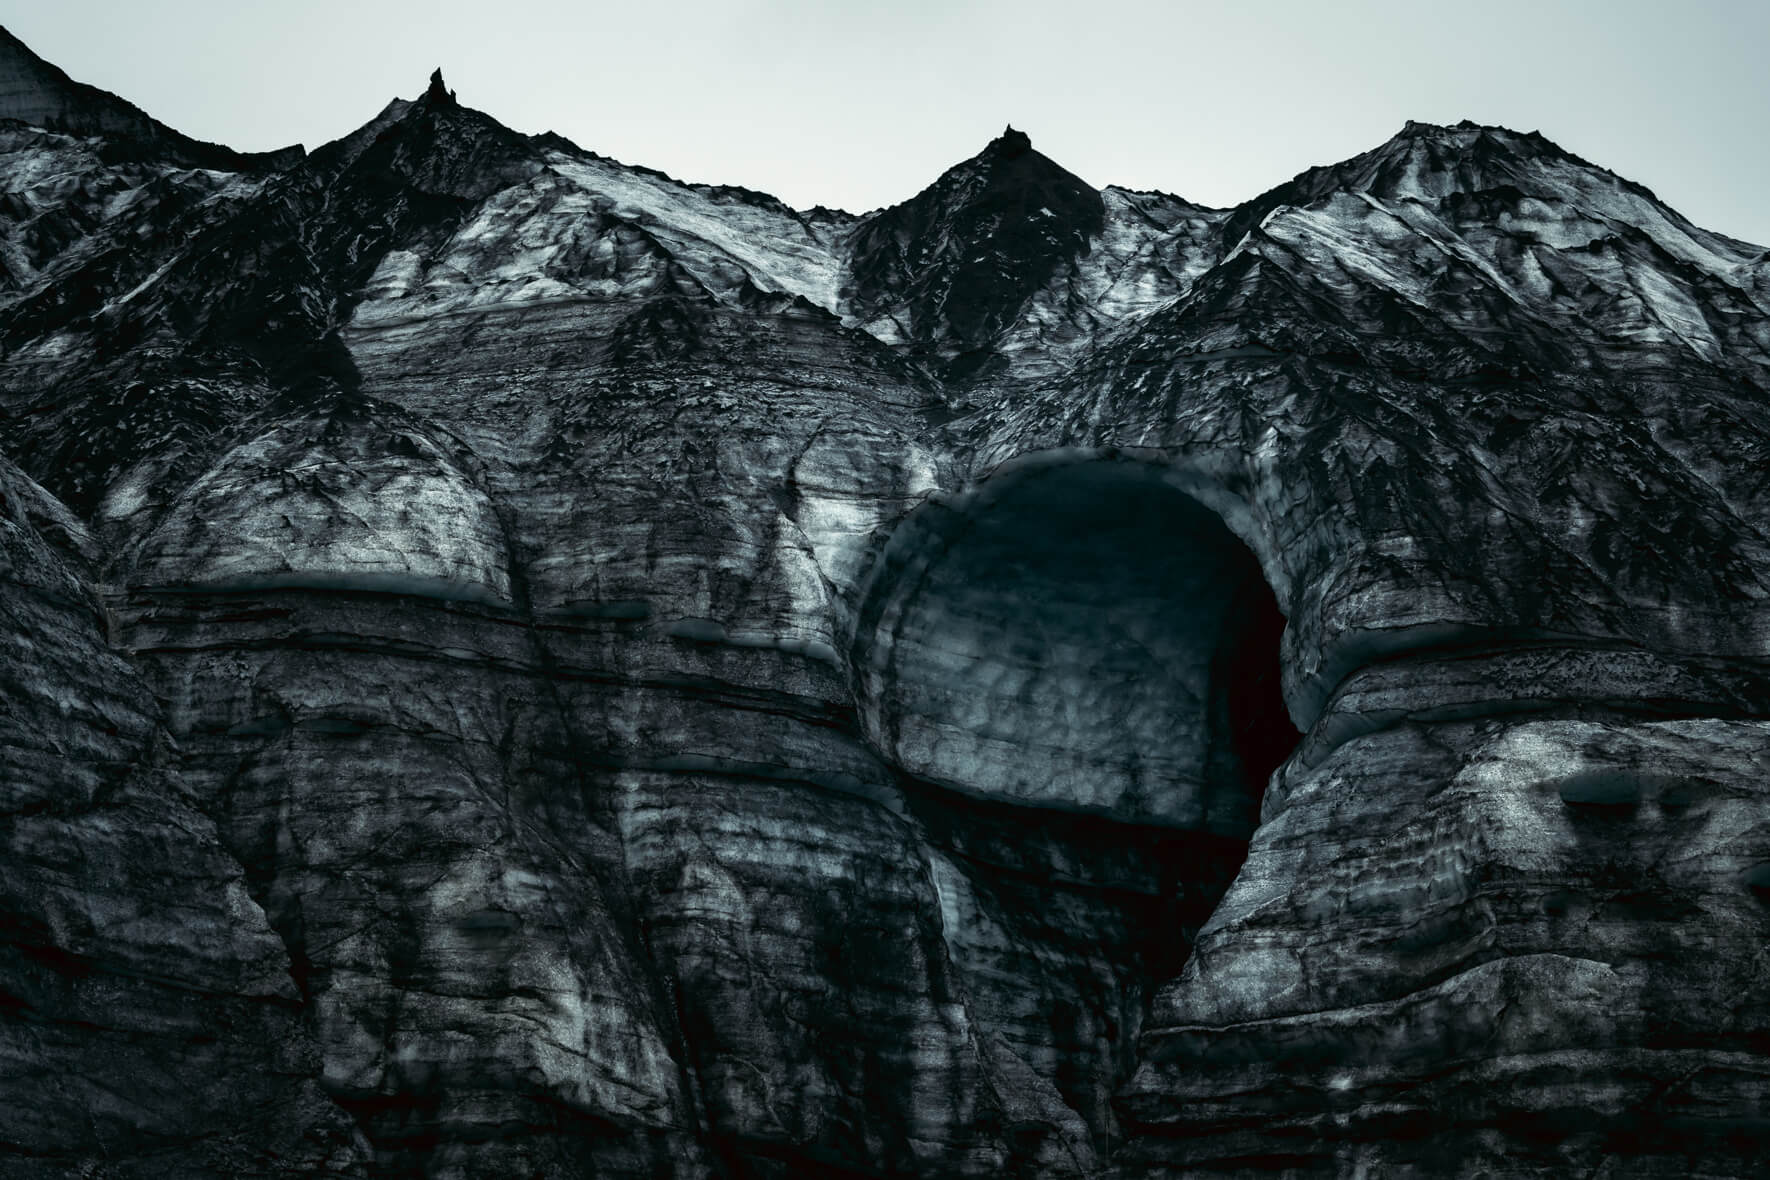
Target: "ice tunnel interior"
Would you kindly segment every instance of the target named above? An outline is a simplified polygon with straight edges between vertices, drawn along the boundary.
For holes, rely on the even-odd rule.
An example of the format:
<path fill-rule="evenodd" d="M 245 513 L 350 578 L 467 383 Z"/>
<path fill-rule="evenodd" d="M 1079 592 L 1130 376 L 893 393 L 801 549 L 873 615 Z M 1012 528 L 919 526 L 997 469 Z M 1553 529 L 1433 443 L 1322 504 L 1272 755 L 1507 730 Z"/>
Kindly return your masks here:
<path fill-rule="evenodd" d="M 1253 555 L 1213 511 L 1171 484 L 1157 465 L 1118 459 L 1031 466 L 992 477 L 967 496 L 926 504 L 899 526 L 863 613 L 856 655 L 863 721 L 876 744 L 903 772 L 976 797 L 1246 839 L 1255 826 L 1263 784 L 1299 740 L 1280 695 L 1279 642 L 1285 621 Z"/>

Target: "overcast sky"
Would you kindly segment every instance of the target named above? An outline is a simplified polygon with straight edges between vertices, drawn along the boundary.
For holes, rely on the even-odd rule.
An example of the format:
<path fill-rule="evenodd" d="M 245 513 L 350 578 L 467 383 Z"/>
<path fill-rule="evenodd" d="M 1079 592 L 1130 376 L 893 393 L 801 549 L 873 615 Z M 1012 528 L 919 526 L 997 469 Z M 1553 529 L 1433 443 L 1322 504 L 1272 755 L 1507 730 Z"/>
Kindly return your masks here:
<path fill-rule="evenodd" d="M 1013 122 L 1044 152 L 1092 183 L 1163 189 L 1215 206 L 1239 203 L 1315 164 L 1336 161 L 1381 143 L 1410 118 L 1443 123 L 1466 118 L 1542 132 L 1574 152 L 1644 184 L 1702 226 L 1770 245 L 1770 0 L 1462 0 L 1458 3 L 1312 0 L 1233 2 L 913 0 L 887 5 L 838 0 L 621 1 L 261 0 L 0 0 L 6 26 L 74 78 L 117 92 L 185 133 L 249 150 L 334 139 L 370 119 L 392 96 L 415 97 L 438 64 L 463 101 L 522 131 L 557 130 L 585 147 L 684 178 L 762 188 L 801 208 L 818 203 L 862 211 L 905 199 Z"/>

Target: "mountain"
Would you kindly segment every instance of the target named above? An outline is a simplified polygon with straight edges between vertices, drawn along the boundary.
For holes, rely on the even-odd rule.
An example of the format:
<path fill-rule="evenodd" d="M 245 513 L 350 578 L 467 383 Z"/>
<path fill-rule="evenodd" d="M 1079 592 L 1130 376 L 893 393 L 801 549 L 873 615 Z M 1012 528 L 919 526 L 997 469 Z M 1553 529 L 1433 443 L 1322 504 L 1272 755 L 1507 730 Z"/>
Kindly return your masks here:
<path fill-rule="evenodd" d="M 104 148 L 116 161 L 138 155 L 147 159 L 226 171 L 247 171 L 287 167 L 302 156 L 299 144 L 269 153 L 241 153 L 216 144 L 194 140 L 162 124 L 119 96 L 70 79 L 63 71 L 40 58 L 11 33 L 0 26 L 0 118 L 72 135 L 102 137 Z"/>
<path fill-rule="evenodd" d="M 797 1176 L 1754 1175 L 1769 1147 L 1770 999 L 1760 962 L 1770 912 L 1770 259 L 1532 132 L 1424 124 L 1229 210 L 1081 181 L 1011 127 L 902 205 L 861 216 L 675 178 L 501 125 L 433 78 L 349 135 L 306 154 L 216 155 L 5 40 L 0 47 L 0 547 L 0 1176 Z"/>

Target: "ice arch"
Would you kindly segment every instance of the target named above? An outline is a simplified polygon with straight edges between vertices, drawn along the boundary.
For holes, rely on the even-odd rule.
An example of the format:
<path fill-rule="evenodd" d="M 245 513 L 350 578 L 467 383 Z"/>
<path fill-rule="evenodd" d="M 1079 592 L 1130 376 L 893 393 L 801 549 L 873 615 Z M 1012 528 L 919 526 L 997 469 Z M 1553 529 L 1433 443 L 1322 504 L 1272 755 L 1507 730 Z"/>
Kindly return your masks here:
<path fill-rule="evenodd" d="M 904 520 L 887 546 L 862 605 L 853 653 L 861 721 L 870 741 L 898 767 L 918 778 L 970 794 L 1033 807 L 1073 808 L 1135 823 L 1150 823 L 1245 839 L 1255 826 L 1264 782 L 1298 741 L 1281 697 L 1278 654 L 1284 619 L 1254 555 L 1211 508 L 1185 492 L 1159 463 L 1091 456 L 1067 462 L 1021 464 L 988 479 L 972 493 L 925 504 Z"/>

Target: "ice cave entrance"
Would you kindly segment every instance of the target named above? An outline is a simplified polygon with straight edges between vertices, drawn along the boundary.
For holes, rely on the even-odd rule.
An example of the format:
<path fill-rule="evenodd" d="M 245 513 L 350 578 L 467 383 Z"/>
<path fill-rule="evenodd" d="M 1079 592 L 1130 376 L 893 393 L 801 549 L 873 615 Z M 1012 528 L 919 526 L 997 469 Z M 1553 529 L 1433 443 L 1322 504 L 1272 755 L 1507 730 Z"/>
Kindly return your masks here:
<path fill-rule="evenodd" d="M 1246 839 L 1255 827 L 1263 785 L 1298 741 L 1280 694 L 1279 643 L 1285 621 L 1253 555 L 1216 513 L 1178 488 L 1160 465 L 1119 458 L 1022 465 L 984 481 L 973 493 L 918 508 L 895 533 L 861 618 L 864 639 L 857 649 L 863 715 L 871 736 L 905 772 L 930 783 L 1007 804 L 1084 811 L 1121 820 Z"/>

